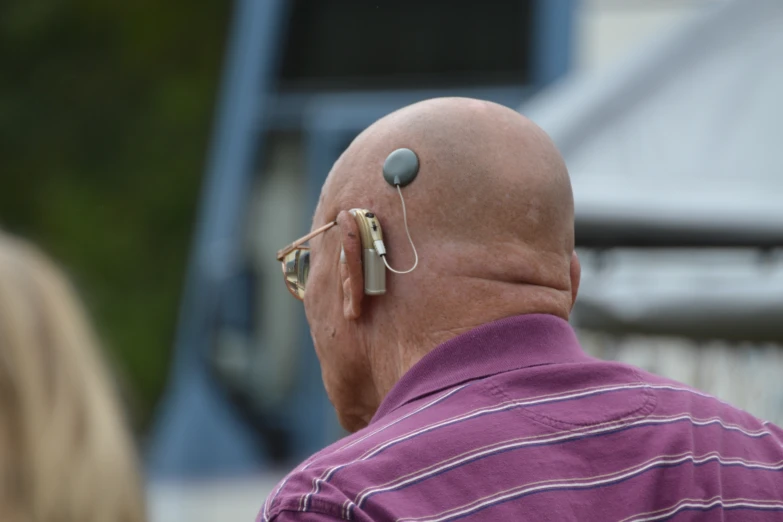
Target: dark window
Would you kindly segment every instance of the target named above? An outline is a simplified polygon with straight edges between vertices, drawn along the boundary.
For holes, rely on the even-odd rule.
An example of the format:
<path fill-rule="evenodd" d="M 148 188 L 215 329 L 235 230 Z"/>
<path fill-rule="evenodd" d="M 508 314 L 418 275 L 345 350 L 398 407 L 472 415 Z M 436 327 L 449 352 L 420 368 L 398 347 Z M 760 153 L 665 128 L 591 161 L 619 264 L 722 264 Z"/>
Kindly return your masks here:
<path fill-rule="evenodd" d="M 530 77 L 534 0 L 290 0 L 290 19 L 282 68 L 281 90 L 432 88 L 449 85 L 481 86 L 504 83 L 525 84 Z"/>

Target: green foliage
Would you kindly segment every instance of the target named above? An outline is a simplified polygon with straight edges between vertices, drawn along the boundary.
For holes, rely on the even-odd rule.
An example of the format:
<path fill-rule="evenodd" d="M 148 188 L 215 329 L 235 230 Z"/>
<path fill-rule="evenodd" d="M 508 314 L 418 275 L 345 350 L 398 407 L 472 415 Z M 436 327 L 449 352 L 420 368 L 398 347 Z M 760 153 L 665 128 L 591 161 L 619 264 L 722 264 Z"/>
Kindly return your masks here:
<path fill-rule="evenodd" d="M 22 0 L 0 4 L 0 227 L 34 240 L 65 267 L 81 291 L 106 346 L 134 401 L 139 426 L 146 425 L 166 378 L 217 89 L 231 3 L 215 0 L 200 2 L 136 0 L 131 2 Z"/>

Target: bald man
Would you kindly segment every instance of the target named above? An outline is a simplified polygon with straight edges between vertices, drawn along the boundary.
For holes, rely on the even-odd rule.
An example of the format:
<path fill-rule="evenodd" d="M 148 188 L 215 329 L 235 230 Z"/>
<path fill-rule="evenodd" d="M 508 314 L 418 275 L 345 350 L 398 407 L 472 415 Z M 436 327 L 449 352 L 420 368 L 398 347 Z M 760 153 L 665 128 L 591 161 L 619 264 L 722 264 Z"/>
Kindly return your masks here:
<path fill-rule="evenodd" d="M 280 252 L 287 262 L 289 289 L 302 298 L 327 392 L 343 426 L 354 434 L 311 457 L 274 488 L 258 516 L 262 521 L 445 521 L 459 519 L 505 521 L 528 520 L 783 520 L 783 430 L 697 391 L 630 366 L 593 359 L 582 351 L 568 321 L 579 288 L 580 266 L 574 251 L 574 209 L 568 172 L 554 144 L 539 127 L 512 110 L 480 100 L 449 98 L 420 102 L 381 119 L 357 137 L 332 168 L 325 184 L 313 219 L 313 233 Z M 389 265 L 399 270 L 415 264 L 397 189 L 383 179 L 383 165 L 390 153 L 403 147 L 414 151 L 420 163 L 417 177 L 400 191 L 405 199 L 410 235 L 421 259 L 414 271 L 403 275 L 387 274 L 385 295 L 367 295 L 360 221 L 350 209 L 367 209 L 382 227 Z M 309 238 L 311 251 L 295 250 Z"/>

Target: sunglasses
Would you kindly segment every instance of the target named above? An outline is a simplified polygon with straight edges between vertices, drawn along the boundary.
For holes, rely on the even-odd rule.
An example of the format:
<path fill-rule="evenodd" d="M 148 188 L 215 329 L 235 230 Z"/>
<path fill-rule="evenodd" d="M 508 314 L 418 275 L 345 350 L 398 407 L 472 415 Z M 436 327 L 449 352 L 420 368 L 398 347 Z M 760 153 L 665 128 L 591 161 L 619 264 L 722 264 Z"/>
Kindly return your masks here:
<path fill-rule="evenodd" d="M 282 263 L 282 269 L 287 288 L 292 295 L 300 301 L 304 299 L 306 284 L 309 273 L 310 263 L 310 246 L 302 246 L 311 239 L 327 231 L 338 223 L 333 221 L 313 231 L 282 249 L 277 252 L 277 260 Z"/>

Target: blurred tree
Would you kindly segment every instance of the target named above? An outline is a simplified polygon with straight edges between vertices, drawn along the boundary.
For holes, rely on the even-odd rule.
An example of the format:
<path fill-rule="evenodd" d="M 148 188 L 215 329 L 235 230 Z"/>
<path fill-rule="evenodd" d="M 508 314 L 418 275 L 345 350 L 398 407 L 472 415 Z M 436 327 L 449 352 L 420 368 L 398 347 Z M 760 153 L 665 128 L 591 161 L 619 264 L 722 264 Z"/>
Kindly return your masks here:
<path fill-rule="evenodd" d="M 0 226 L 34 240 L 65 266 L 79 287 L 132 401 L 138 427 L 145 428 L 166 377 L 217 85 L 231 3 L 215 0 L 201 2 L 137 0 L 132 2 L 106 2 L 95 0 L 0 2 Z"/>

